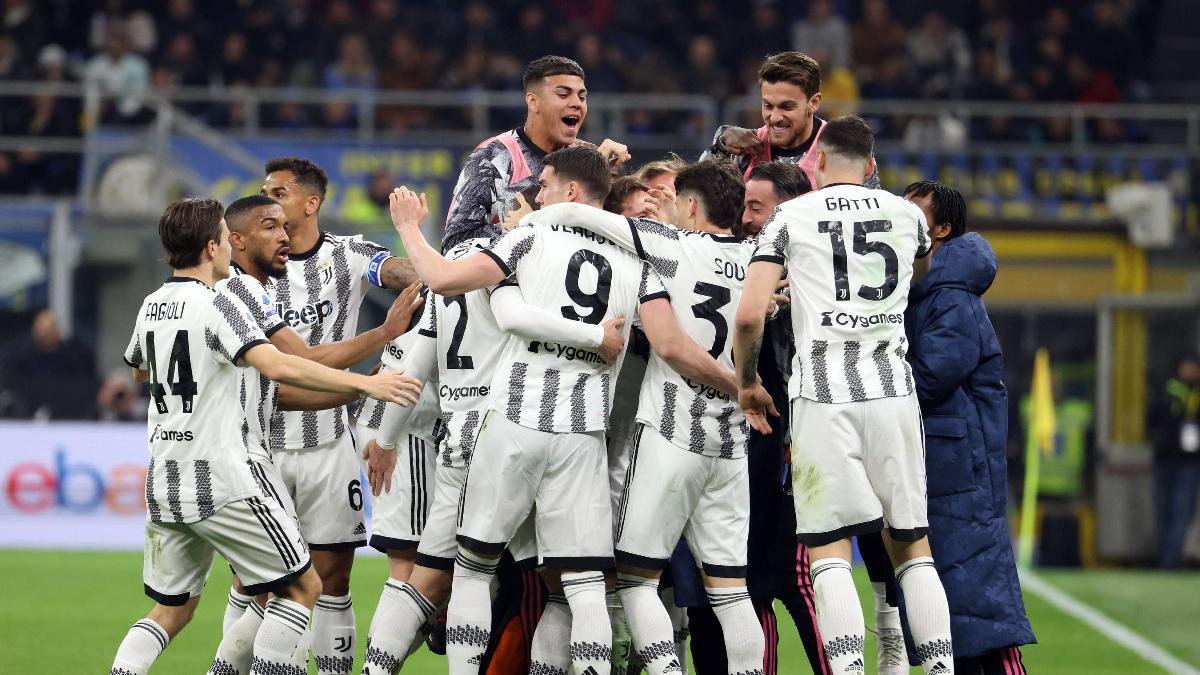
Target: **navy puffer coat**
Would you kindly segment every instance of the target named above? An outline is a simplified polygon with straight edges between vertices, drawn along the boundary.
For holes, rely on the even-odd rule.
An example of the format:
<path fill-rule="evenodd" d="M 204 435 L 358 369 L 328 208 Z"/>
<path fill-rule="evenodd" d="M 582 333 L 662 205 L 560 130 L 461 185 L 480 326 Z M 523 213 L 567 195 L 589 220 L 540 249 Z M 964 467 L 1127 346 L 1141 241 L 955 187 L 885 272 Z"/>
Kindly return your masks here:
<path fill-rule="evenodd" d="M 946 241 L 933 256 L 930 274 L 912 288 L 905 321 L 909 346 L 908 359 L 912 367 L 924 420 L 929 501 L 930 540 L 936 565 L 946 591 L 951 612 L 953 646 L 956 657 L 978 656 L 994 650 L 1036 642 L 1024 608 L 1006 517 L 1007 486 L 1006 482 L 1007 394 L 1002 379 L 1002 358 L 999 343 L 981 297 L 996 277 L 997 259 L 988 241 L 975 232 Z"/>

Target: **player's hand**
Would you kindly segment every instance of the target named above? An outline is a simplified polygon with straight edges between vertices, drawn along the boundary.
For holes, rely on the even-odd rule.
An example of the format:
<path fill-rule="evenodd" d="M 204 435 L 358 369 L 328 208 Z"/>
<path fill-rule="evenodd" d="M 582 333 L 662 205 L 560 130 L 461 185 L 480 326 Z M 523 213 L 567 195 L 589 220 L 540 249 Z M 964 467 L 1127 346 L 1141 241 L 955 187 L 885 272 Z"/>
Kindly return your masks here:
<path fill-rule="evenodd" d="M 648 194 L 648 200 L 651 205 L 651 212 L 647 217 L 667 224 L 676 225 L 678 218 L 678 211 L 677 196 L 673 187 L 665 185 L 661 187 L 651 187 Z"/>
<path fill-rule="evenodd" d="M 367 478 L 373 497 L 378 497 L 382 493 L 390 493 L 393 472 L 398 460 L 398 451 L 394 448 L 390 450 L 382 448 L 375 440 L 371 440 L 363 451 L 362 458 L 367 462 Z"/>
<path fill-rule="evenodd" d="M 605 159 L 607 164 L 611 170 L 615 170 L 626 162 L 630 160 L 631 156 L 626 145 L 606 138 L 598 147 L 597 150 Z"/>
<path fill-rule="evenodd" d="M 779 415 L 772 398 L 760 382 L 756 382 L 752 388 L 740 388 L 738 398 L 740 404 L 750 426 L 761 434 L 768 434 L 773 430 L 767 420 L 767 413 L 778 418 Z"/>
<path fill-rule="evenodd" d="M 719 140 L 720 144 L 732 154 L 755 157 L 762 155 L 766 149 L 764 143 L 753 130 L 732 126 L 722 133 Z"/>
<path fill-rule="evenodd" d="M 516 196 L 516 207 L 506 214 L 502 227 L 502 232 L 507 232 L 518 225 L 520 220 L 526 215 L 534 211 L 533 207 L 528 203 L 523 194 L 519 193 Z"/>
<path fill-rule="evenodd" d="M 367 383 L 364 387 L 364 393 L 368 396 L 378 400 L 395 403 L 404 407 L 416 404 L 420 395 L 422 387 L 420 380 L 404 374 L 402 370 L 385 370 L 375 375 L 367 377 Z"/>
<path fill-rule="evenodd" d="M 604 338 L 599 348 L 600 354 L 608 364 L 612 364 L 616 362 L 623 350 L 625 345 L 625 340 L 620 331 L 626 320 L 621 317 L 615 317 L 602 323 L 604 330 Z"/>
<path fill-rule="evenodd" d="M 394 189 L 389 198 L 389 209 L 393 225 L 399 233 L 403 234 L 403 230 L 411 228 L 419 228 L 420 223 L 428 216 L 429 212 L 425 193 L 416 194 L 403 185 Z"/>
<path fill-rule="evenodd" d="M 769 320 L 775 317 L 779 310 L 786 308 L 790 305 L 790 300 L 789 281 L 786 279 L 781 279 L 776 285 L 776 291 L 772 296 L 768 305 L 766 318 Z"/>
<path fill-rule="evenodd" d="M 404 289 L 390 307 L 382 325 L 387 338 L 391 340 L 407 332 L 410 326 L 412 315 L 424 301 L 420 296 L 421 282 L 414 282 Z"/>

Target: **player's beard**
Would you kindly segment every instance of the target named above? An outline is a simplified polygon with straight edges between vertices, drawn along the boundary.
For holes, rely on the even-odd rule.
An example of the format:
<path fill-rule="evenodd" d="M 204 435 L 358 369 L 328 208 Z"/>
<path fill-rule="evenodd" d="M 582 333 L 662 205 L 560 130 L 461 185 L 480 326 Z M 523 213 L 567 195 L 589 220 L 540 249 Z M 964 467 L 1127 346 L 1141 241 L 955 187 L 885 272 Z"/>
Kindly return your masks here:
<path fill-rule="evenodd" d="M 276 256 L 264 256 L 258 253 L 252 254 L 252 259 L 256 266 L 261 270 L 269 277 L 276 279 L 283 277 L 286 273 L 286 265 L 278 263 Z"/>

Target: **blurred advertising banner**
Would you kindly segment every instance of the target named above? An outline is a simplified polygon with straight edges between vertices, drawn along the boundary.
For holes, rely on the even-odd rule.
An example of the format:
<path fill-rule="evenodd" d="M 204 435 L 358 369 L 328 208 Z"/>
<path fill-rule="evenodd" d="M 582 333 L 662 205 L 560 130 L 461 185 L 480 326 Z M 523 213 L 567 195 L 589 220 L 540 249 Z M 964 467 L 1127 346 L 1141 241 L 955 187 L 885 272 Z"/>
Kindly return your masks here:
<path fill-rule="evenodd" d="M 49 222 L 53 208 L 52 204 L 14 204 L 0 205 L 0 222 L 4 223 L 0 231 L 0 267 L 4 272 L 0 277 L 0 310 L 25 311 L 45 305 L 47 301 L 47 281 L 49 234 Z"/>
<path fill-rule="evenodd" d="M 148 455 L 145 423 L 120 424 L 0 422 L 0 477 L 4 494 L 0 498 L 0 548 L 117 549 L 137 550 L 142 548 L 145 517 L 144 487 Z"/>

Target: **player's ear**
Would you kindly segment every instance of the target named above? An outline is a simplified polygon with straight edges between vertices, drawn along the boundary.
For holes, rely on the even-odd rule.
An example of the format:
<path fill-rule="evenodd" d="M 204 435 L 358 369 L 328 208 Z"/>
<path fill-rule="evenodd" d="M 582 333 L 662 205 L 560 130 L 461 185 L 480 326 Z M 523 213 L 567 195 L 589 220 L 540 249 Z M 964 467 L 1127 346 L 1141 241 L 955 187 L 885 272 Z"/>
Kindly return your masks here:
<path fill-rule="evenodd" d="M 876 166 L 876 162 L 873 154 L 869 159 L 867 164 L 867 168 L 864 176 L 864 180 L 868 178 L 875 173 Z"/>
<path fill-rule="evenodd" d="M 948 224 L 943 223 L 939 224 L 930 225 L 929 231 L 929 235 L 932 240 L 939 240 L 937 241 L 948 239 L 951 233 L 951 226 Z"/>
<path fill-rule="evenodd" d="M 305 208 L 305 212 L 306 216 L 313 216 L 319 209 L 321 201 L 320 197 L 316 195 L 311 195 L 306 199 Z"/>
<path fill-rule="evenodd" d="M 244 242 L 241 233 L 235 230 L 230 230 L 229 237 L 231 248 L 241 250 L 244 248 Z"/>
<path fill-rule="evenodd" d="M 809 112 L 814 114 L 819 110 L 822 100 L 822 94 L 818 91 L 809 98 Z"/>
<path fill-rule="evenodd" d="M 525 100 L 528 108 L 532 113 L 537 114 L 540 108 L 540 103 L 536 95 L 533 91 L 525 91 Z"/>

